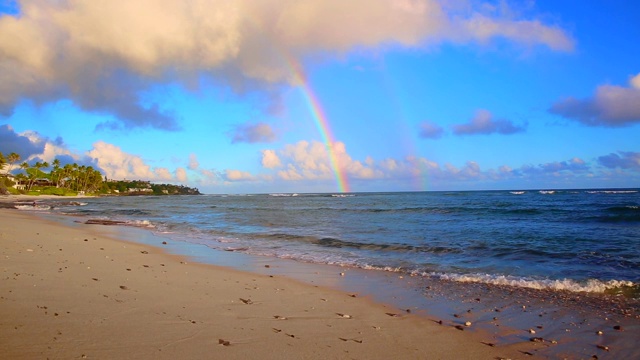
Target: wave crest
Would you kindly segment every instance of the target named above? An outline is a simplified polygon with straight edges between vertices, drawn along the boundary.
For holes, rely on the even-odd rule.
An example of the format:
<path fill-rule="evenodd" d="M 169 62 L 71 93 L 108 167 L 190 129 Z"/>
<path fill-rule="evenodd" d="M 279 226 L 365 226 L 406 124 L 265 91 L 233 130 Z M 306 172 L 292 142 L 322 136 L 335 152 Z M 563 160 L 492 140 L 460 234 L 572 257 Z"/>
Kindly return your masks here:
<path fill-rule="evenodd" d="M 482 274 L 460 274 L 432 273 L 428 275 L 441 279 L 459 282 L 486 283 L 487 284 L 519 287 L 543 290 L 561 290 L 573 292 L 580 292 L 603 293 L 609 290 L 626 287 L 632 287 L 637 285 L 630 281 L 620 280 L 616 280 L 602 281 L 594 279 L 589 279 L 584 282 L 580 282 L 570 279 L 553 280 L 549 279 L 533 279 L 513 276 Z"/>

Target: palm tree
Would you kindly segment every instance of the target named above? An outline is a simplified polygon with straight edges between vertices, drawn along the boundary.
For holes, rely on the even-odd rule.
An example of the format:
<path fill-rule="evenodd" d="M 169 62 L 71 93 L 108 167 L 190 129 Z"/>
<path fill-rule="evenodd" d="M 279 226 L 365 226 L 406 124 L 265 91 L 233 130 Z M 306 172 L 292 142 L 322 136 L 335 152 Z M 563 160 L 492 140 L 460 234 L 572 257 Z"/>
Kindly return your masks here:
<path fill-rule="evenodd" d="M 22 173 L 20 173 L 16 175 L 16 180 L 18 184 L 23 184 L 25 183 L 27 179 L 26 176 Z"/>
<path fill-rule="evenodd" d="M 71 189 L 71 181 L 72 165 L 68 164 L 67 164 L 62 168 L 61 172 L 61 176 L 64 181 L 64 188 Z"/>
<path fill-rule="evenodd" d="M 8 175 L 11 171 L 13 167 L 13 165 L 19 161 L 21 157 L 20 156 L 20 155 L 14 152 L 13 152 L 9 154 L 7 158 L 8 164 L 9 165 L 7 169 L 5 174 Z"/>
<path fill-rule="evenodd" d="M 0 153 L 0 169 L 1 169 L 7 164 L 7 160 L 6 159 L 2 153 L 1 151 Z"/>
<path fill-rule="evenodd" d="M 53 167 L 53 168 L 50 174 L 51 181 L 55 183 L 56 188 L 58 188 L 61 174 L 60 167 L 60 162 L 58 159 L 54 159 L 52 163 Z"/>
<path fill-rule="evenodd" d="M 31 167 L 26 161 L 20 164 L 20 168 L 21 168 L 25 171 L 26 175 L 25 177 L 27 181 L 27 189 L 25 190 L 29 191 L 31 189 L 32 185 L 36 178 L 36 171 L 34 171 L 35 166 Z"/>

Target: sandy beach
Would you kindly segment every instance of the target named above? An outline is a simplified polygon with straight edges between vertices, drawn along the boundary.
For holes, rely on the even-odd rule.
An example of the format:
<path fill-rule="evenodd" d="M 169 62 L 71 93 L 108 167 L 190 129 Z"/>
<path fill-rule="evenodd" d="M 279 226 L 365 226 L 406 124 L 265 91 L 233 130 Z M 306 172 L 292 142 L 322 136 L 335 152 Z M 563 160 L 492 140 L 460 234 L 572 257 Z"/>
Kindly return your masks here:
<path fill-rule="evenodd" d="M 298 282 L 284 277 L 255 274 L 191 262 L 187 259 L 166 253 L 160 248 L 139 245 L 107 237 L 94 226 L 81 224 L 73 228 L 47 221 L 29 213 L 0 208 L 0 243 L 2 247 L 2 275 L 0 283 L 0 351 L 5 359 L 65 358 L 172 359 L 176 358 L 349 359 L 477 359 L 522 358 L 533 344 L 494 346 L 493 341 L 481 332 L 461 331 L 447 320 L 443 324 L 350 294 Z"/>

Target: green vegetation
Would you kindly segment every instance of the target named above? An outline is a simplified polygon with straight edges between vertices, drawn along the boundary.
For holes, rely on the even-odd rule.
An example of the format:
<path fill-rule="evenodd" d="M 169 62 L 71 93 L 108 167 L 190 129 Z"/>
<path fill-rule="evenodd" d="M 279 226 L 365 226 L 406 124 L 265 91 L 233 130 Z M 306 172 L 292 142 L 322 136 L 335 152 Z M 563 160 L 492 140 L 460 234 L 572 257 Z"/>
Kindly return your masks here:
<path fill-rule="evenodd" d="M 108 180 L 97 170 L 90 166 L 68 164 L 61 167 L 60 161 L 56 159 L 50 164 L 46 162 L 37 162 L 31 165 L 25 161 L 18 165 L 22 172 L 14 175 L 10 172 L 15 169 L 20 159 L 19 154 L 13 153 L 6 156 L 0 152 L 0 194 L 56 195 L 63 196 L 75 196 L 79 194 L 96 195 L 108 194 L 119 195 L 200 195 L 199 189 L 170 184 L 152 184 L 148 181 L 136 180 L 132 181 L 124 180 Z M 48 173 L 42 170 L 52 168 Z"/>
<path fill-rule="evenodd" d="M 198 189 L 180 185 L 166 184 L 153 184 L 147 181 L 137 180 L 130 181 L 126 180 L 122 180 L 116 181 L 112 180 L 108 180 L 102 183 L 101 193 L 108 194 L 133 195 L 201 195 Z"/>

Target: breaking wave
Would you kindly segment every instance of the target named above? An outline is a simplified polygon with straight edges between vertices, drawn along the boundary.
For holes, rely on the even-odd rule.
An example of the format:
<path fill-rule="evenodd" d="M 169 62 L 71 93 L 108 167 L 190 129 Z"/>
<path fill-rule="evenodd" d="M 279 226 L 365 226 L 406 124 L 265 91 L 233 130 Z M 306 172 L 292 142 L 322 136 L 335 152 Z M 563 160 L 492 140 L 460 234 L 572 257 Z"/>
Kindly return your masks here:
<path fill-rule="evenodd" d="M 459 282 L 474 283 L 482 283 L 494 285 L 509 286 L 527 288 L 541 290 L 547 290 L 580 292 L 603 293 L 610 290 L 628 287 L 640 286 L 630 281 L 616 280 L 603 281 L 594 279 L 590 279 L 583 282 L 579 282 L 571 279 L 554 280 L 550 279 L 533 279 L 513 276 L 482 274 L 459 274 L 437 273 L 424 274 L 440 279 Z"/>

